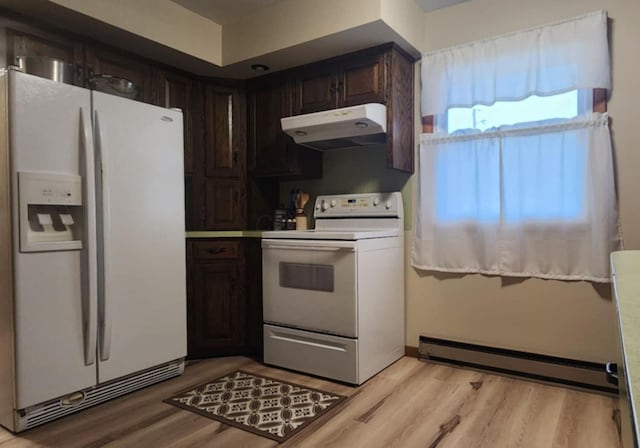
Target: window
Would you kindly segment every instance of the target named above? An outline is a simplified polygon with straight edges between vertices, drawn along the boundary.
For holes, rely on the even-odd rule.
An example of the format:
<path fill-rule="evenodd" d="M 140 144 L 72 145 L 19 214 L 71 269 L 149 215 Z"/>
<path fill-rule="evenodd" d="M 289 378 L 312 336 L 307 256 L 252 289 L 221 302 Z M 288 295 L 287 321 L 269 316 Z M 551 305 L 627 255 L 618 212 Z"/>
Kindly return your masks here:
<path fill-rule="evenodd" d="M 419 196 L 412 264 L 418 269 L 606 282 L 609 278 L 608 254 L 620 247 L 608 116 L 605 108 L 610 79 L 606 12 L 598 12 L 536 28 L 424 54 L 422 62 L 422 103 L 423 129 L 419 157 Z"/>
<path fill-rule="evenodd" d="M 472 158 L 467 157 L 463 160 L 450 160 L 460 156 L 459 149 L 440 153 L 437 159 L 436 176 L 436 217 L 439 222 L 462 222 L 466 221 L 495 222 L 502 218 L 507 222 L 551 222 L 562 221 L 579 223 L 583 222 L 586 168 L 585 156 L 574 136 L 566 134 L 560 137 L 565 139 L 566 150 L 561 152 L 556 150 L 562 144 L 549 142 L 534 154 L 525 148 L 501 153 L 501 161 L 490 158 L 482 162 L 486 167 L 469 162 Z M 565 93 L 542 97 L 533 95 L 519 101 L 499 101 L 490 106 L 482 105 L 449 108 L 442 118 L 443 126 L 448 134 L 466 130 L 484 131 L 505 126 L 536 123 L 545 120 L 569 119 L 588 112 L 587 106 L 591 107 L 590 95 L 583 91 L 572 90 Z M 548 175 L 544 183 L 537 178 L 535 170 L 527 170 L 523 164 L 544 165 Z M 502 164 L 502 202 L 500 198 L 500 184 L 491 181 L 500 177 L 498 171 Z M 457 186 L 453 189 L 449 182 L 457 182 Z M 482 199 L 478 199 L 472 191 L 477 191 Z M 450 167 L 458 171 L 455 175 L 450 172 Z M 460 181 L 461 177 L 471 182 Z M 479 188 L 472 184 L 483 184 Z"/>
<path fill-rule="evenodd" d="M 475 105 L 471 107 L 452 107 L 447 110 L 446 117 L 446 127 L 448 134 L 459 130 L 468 129 L 477 129 L 483 131 L 505 125 L 511 125 L 519 123 L 535 122 L 546 119 L 561 118 L 573 118 L 577 116 L 580 108 L 584 112 L 585 100 L 579 101 L 578 90 L 572 90 L 568 92 L 544 97 L 532 95 L 522 101 L 499 101 L 491 105 Z"/>

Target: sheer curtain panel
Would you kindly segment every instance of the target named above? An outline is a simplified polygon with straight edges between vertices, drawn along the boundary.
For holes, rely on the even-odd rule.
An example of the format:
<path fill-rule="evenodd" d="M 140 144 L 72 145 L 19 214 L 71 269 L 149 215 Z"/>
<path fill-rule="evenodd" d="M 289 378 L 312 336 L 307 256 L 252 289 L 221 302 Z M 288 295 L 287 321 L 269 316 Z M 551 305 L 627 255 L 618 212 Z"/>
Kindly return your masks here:
<path fill-rule="evenodd" d="M 420 150 L 420 170 L 419 209 L 412 263 L 420 269 L 451 272 L 536 277 L 567 280 L 609 281 L 608 254 L 619 246 L 619 236 L 608 119 L 607 114 L 594 114 L 572 120 L 539 123 L 534 126 L 510 126 L 483 133 L 471 133 L 452 136 L 430 137 L 423 133 Z"/>
<path fill-rule="evenodd" d="M 436 126 L 436 134 L 422 134 L 419 155 L 419 187 L 416 232 L 412 256 L 413 267 L 425 270 L 602 282 L 609 282 L 609 253 L 621 246 L 615 191 L 613 159 L 608 115 L 575 106 L 574 118 L 560 118 L 550 109 L 547 119 L 537 121 L 515 120 L 516 124 L 485 129 L 462 129 L 449 134 Z M 520 101 L 533 95 L 549 96 L 574 90 L 591 93 L 591 89 L 610 87 L 606 12 L 598 12 L 534 29 L 424 54 L 422 64 L 422 115 L 446 116 L 448 109 L 493 104 L 497 101 Z M 510 115 L 502 123 L 514 123 Z M 493 115 L 492 120 L 499 121 L 502 117 Z"/>

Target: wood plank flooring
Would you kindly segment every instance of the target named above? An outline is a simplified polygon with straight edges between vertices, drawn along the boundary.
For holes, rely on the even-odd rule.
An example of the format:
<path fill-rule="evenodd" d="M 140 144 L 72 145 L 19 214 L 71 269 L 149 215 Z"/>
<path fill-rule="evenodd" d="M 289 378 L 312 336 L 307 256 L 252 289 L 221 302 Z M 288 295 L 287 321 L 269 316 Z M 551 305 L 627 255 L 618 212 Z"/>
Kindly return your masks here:
<path fill-rule="evenodd" d="M 618 403 L 614 398 L 420 361 L 412 358 L 403 358 L 360 387 L 352 387 L 266 366 L 244 357 L 229 357 L 196 362 L 187 367 L 184 375 L 15 436 L 0 428 L 0 448 L 50 447 L 54 448 L 145 447 L 276 447 L 276 442 L 166 404 L 162 400 L 181 390 L 217 377 L 237 368 L 350 396 L 349 400 L 334 413 L 321 419 L 281 446 L 286 447 L 356 447 L 493 448 L 509 447 L 620 448 L 616 419 Z"/>

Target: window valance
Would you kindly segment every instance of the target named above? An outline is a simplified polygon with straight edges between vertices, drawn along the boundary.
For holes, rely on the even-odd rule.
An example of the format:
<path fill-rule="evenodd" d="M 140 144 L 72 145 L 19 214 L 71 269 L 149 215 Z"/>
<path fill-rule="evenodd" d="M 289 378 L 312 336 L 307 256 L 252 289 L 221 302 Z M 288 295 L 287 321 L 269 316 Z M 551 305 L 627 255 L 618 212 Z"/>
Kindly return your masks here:
<path fill-rule="evenodd" d="M 451 107 L 469 107 L 479 104 L 491 105 L 496 101 L 520 100 L 533 95 L 545 96 L 577 89 L 611 88 L 606 11 L 598 11 L 586 15 L 538 27 L 444 49 L 424 53 L 422 60 L 422 116 L 441 114 Z"/>

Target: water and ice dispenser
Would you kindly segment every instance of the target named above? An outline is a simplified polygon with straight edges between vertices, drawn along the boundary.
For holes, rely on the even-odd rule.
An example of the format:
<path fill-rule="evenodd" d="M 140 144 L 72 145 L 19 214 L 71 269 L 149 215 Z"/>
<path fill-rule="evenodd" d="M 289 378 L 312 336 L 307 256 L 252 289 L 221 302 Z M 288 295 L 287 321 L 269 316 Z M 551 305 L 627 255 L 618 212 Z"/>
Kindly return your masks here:
<path fill-rule="evenodd" d="M 83 222 L 81 177 L 77 175 L 33 172 L 18 172 L 18 190 L 20 215 L 20 252 L 27 252 L 67 250 L 82 249 L 82 234 Z"/>

